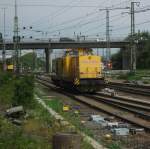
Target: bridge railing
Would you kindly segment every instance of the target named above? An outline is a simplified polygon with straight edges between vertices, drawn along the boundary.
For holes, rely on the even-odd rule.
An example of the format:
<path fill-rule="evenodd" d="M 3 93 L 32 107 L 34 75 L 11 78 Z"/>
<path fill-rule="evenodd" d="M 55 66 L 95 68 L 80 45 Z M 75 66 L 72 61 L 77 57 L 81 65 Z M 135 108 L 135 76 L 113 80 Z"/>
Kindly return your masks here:
<path fill-rule="evenodd" d="M 81 37 L 83 38 L 79 37 L 81 38 L 43 38 L 27 39 L 21 39 L 20 42 L 23 43 L 37 43 L 35 42 L 40 43 L 38 42 L 46 43 L 51 42 L 49 43 L 54 42 L 58 42 L 56 43 L 63 42 L 68 42 L 66 43 L 71 42 L 71 43 L 74 42 L 106 42 L 106 39 L 102 38 L 95 38 L 97 37 L 93 38 L 85 38 Z M 112 38 L 111 37 L 110 42 L 124 42 L 124 39 L 122 38 Z M 11 43 L 14 41 L 11 39 L 6 39 L 5 42 L 7 43 Z"/>

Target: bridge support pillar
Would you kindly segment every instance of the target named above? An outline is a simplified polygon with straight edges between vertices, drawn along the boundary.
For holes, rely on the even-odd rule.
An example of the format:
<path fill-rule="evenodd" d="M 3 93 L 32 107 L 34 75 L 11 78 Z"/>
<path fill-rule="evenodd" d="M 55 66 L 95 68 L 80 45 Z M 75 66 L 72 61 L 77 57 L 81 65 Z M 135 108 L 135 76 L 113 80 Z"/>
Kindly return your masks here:
<path fill-rule="evenodd" d="M 46 64 L 45 66 L 46 68 L 46 73 L 51 73 L 52 69 L 52 62 L 51 57 L 52 49 L 50 49 L 47 48 L 45 49 L 46 61 L 45 65 Z"/>
<path fill-rule="evenodd" d="M 50 67 L 50 58 L 49 60 L 50 56 L 50 53 L 48 48 L 45 49 L 46 62 L 46 73 L 49 73 Z"/>
<path fill-rule="evenodd" d="M 122 49 L 122 69 L 125 70 L 130 70 L 130 48 L 128 47 L 126 47 Z"/>
<path fill-rule="evenodd" d="M 51 74 L 52 70 L 52 55 L 51 57 L 53 50 L 51 48 L 50 50 L 49 53 L 50 51 L 49 60 L 49 71 Z"/>

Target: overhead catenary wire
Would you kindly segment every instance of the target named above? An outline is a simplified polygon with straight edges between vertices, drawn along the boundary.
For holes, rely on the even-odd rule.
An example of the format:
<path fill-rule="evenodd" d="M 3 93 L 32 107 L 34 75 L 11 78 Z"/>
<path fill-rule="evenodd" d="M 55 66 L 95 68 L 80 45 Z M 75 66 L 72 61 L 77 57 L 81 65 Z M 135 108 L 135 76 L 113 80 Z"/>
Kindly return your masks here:
<path fill-rule="evenodd" d="M 75 23 L 78 19 L 78 21 L 75 25 L 71 25 L 66 27 L 60 28 L 62 29 L 58 29 L 55 31 L 56 30 L 50 31 L 41 31 L 44 32 L 51 33 L 59 31 L 73 28 L 79 24 L 79 22 L 80 24 L 82 20 L 85 16 L 84 17 L 80 17 L 80 19 L 77 18 L 75 19 L 71 22 L 70 23 L 74 22 L 75 20 Z M 89 21 L 89 23 L 93 23 L 95 21 L 91 20 L 93 21 Z M 36 31 L 35 32 L 39 29 L 35 30 L 27 30 L 30 31 L 34 31 L 32 32 Z M 95 20 L 97 20 L 96 18 Z M 92 14 L 93 14 L 93 13 L 92 12 Z M 91 15 L 91 14 L 90 13 L 90 15 Z M 88 14 L 88 16 L 89 16 L 89 15 Z M 68 23 L 69 25 L 69 22 Z M 63 24 L 62 23 L 62 25 L 63 25 Z M 53 28 L 53 27 L 52 26 L 52 28 Z M 47 27 L 47 29 L 48 29 L 48 28 Z"/>
<path fill-rule="evenodd" d="M 119 5 L 123 2 L 120 3 L 116 5 Z M 59 30 L 63 30 L 65 29 L 61 29 Z M 123 1 L 126 2 L 128 1 Z M 113 7 L 112 9 L 114 9 Z M 57 27 L 58 27 L 58 26 L 57 25 Z M 70 27 L 69 28 L 70 30 Z"/>
<path fill-rule="evenodd" d="M 122 2 L 116 5 L 119 5 L 124 2 L 127 2 L 125 1 Z M 107 2 L 105 1 L 104 1 L 102 2 Z"/>
<path fill-rule="evenodd" d="M 89 13 L 88 13 L 82 17 L 83 16 L 79 17 L 78 17 L 74 20 L 73 21 L 77 20 L 76 21 L 78 20 L 76 19 L 85 19 L 85 17 L 88 17 L 94 14 L 95 14 L 95 8 L 94 11 L 93 11 Z M 73 20 L 68 20 L 68 22 L 71 21 Z M 57 16 L 59 15 L 55 16 L 55 17 L 59 17 Z M 107 1 L 102 1 L 105 2 Z M 47 27 L 50 28 L 52 27 Z M 64 23 L 66 23 L 65 21 Z M 55 26 L 56 26 L 56 25 L 55 24 Z M 57 24 L 57 26 L 58 26 L 58 25 Z"/>
<path fill-rule="evenodd" d="M 79 26 L 80 27 L 75 27 L 75 31 L 73 28 L 73 27 L 68 30 L 71 30 L 71 29 L 76 32 L 79 30 L 81 29 L 79 28 L 86 26 L 86 28 L 91 26 L 93 24 L 99 21 L 96 21 L 92 23 L 89 22 L 93 22 L 90 20 L 93 19 L 91 14 L 88 20 L 88 16 L 86 18 L 86 14 L 83 16 L 83 20 L 82 18 L 79 20 L 81 20 L 81 24 L 80 22 L 78 19 L 71 18 L 71 19 L 56 24 L 54 20 L 54 22 L 53 26 L 51 28 L 49 26 L 45 31 L 45 27 L 44 30 L 41 28 L 43 31 L 43 32 L 47 32 L 47 31 L 51 32 L 51 30 L 48 30 L 49 28 L 51 29 L 55 29 L 53 30 L 52 30 L 53 32 L 56 28 L 57 31 L 57 28 L 60 29 L 67 27 L 67 25 L 70 26 L 72 25 L 68 25 L 74 23 L 77 24 L 78 22 Z M 128 4 L 129 0 L 127 0 L 123 2 L 121 0 L 121 2 L 116 4 L 115 2 L 114 5 L 110 6 L 107 7 L 113 7 L 111 6 L 116 7 L 118 5 Z M 90 32 L 94 30 L 94 26 L 93 29 L 88 29 L 87 32 Z M 147 8 L 148 10 L 148 6 L 142 6 L 141 9 Z M 32 31 L 28 31 L 29 35 L 30 34 L 34 33 Z M 61 31 L 63 31 L 63 33 L 65 33 L 64 31 L 68 31 L 67 30 L 67 29 L 65 30 L 65 29 Z M 35 25 L 35 30 L 38 28 L 36 27 L 38 24 Z M 114 27 L 113 31 L 115 32 L 116 27 L 115 29 Z M 94 9 L 97 9 L 97 7 L 94 7 Z M 75 21 L 70 21 L 69 23 L 69 20 L 73 20 Z M 116 21 L 116 25 L 117 23 L 119 21 Z M 84 19 L 84 16 L 85 16 L 86 19 Z M 84 5 L 82 6 L 86 6 L 88 5 Z M 62 12 L 61 16 L 63 14 Z M 85 32 L 84 29 L 83 32 Z M 108 3 L 107 0 L 106 2 Z M 79 5 L 74 5 L 77 6 Z M 93 13 L 96 14 L 98 13 Z M 120 20 L 122 19 L 117 19 Z M 67 8 L 68 10 L 68 7 Z M 104 23 L 103 24 L 104 26 Z M 32 33 L 29 33 L 30 32 Z"/>
<path fill-rule="evenodd" d="M 91 20 L 87 22 L 80 24 L 80 21 L 73 25 L 64 27 L 64 28 L 57 29 L 52 31 L 46 31 L 48 34 L 58 32 L 64 30 L 69 30 L 73 28 L 76 28 L 84 26 L 90 24 L 97 22 L 99 22 L 99 18 L 98 20 L 96 16 L 96 20 L 94 17 L 94 20 Z M 119 14 L 113 16 L 110 18 L 118 16 L 121 14 L 117 15 Z M 105 23 L 104 23 L 99 26 L 99 27 L 105 25 Z M 101 19 L 101 21 L 104 20 L 105 22 L 105 18 Z M 111 23 L 114 19 L 110 21 Z M 119 16 L 119 18 L 120 18 L 120 17 Z M 116 18 L 116 20 L 117 20 L 117 19 Z M 84 32 L 85 32 L 85 31 L 84 30 Z"/>
<path fill-rule="evenodd" d="M 107 2 L 107 1 L 104 0 L 102 3 L 103 4 Z M 121 3 L 125 2 L 127 1 L 124 1 Z M 122 3 L 117 4 L 120 5 Z M 98 7 L 101 5 L 97 6 Z"/>
<path fill-rule="evenodd" d="M 85 32 L 90 32 L 97 29 L 101 27 L 105 27 L 106 23 L 105 22 L 93 27 L 92 27 L 87 30 L 86 30 L 83 32 L 84 34 Z M 124 17 L 120 16 L 120 14 L 119 15 L 117 14 L 117 15 L 113 15 L 113 16 L 111 16 L 111 18 L 110 18 L 110 22 L 116 21 L 115 20 L 118 20 L 119 18 L 122 19 Z M 105 21 L 106 18 L 103 19 Z M 118 18 L 117 16 L 119 16 Z M 114 19 L 114 18 L 116 18 Z M 103 21 L 101 20 L 101 21 Z M 117 18 L 116 17 L 117 17 Z M 113 19 L 112 18 L 113 18 Z"/>
<path fill-rule="evenodd" d="M 143 22 L 137 23 L 134 25 L 139 26 L 145 24 L 149 24 L 150 22 L 150 20 L 148 20 Z M 128 25 L 126 26 L 125 26 L 118 28 L 116 28 L 112 31 L 117 31 L 121 29 L 122 30 L 123 29 L 127 29 L 131 27 Z"/>
<path fill-rule="evenodd" d="M 49 14 L 43 17 L 43 16 L 37 20 L 31 23 L 30 22 L 30 26 L 33 26 L 35 23 L 37 26 L 37 23 L 42 21 L 44 17 L 45 18 L 50 17 L 54 17 L 54 15 L 56 15 L 58 13 L 67 9 L 68 10 L 66 11 L 71 10 L 67 8 L 69 7 L 66 6 L 64 7 L 62 7 L 57 10 L 51 14 Z M 68 3 L 69 4 L 71 4 L 75 1 L 73 0 Z"/>
<path fill-rule="evenodd" d="M 90 16 L 96 12 L 94 11 L 93 11 L 87 15 L 86 13 L 86 16 L 81 17 L 81 19 L 83 19 L 87 16 Z M 75 20 L 80 19 L 80 17 L 78 18 Z M 104 0 L 104 2 L 105 2 L 105 1 Z"/>

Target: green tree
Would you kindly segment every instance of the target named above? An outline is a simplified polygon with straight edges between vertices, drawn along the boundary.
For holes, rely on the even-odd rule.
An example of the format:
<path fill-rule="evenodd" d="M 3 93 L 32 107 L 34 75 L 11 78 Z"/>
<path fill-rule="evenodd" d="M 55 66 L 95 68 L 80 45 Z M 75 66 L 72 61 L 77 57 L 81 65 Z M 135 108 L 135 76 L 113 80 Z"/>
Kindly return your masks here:
<path fill-rule="evenodd" d="M 140 32 L 139 30 L 139 32 L 135 34 L 135 41 L 140 44 L 139 45 L 137 48 L 137 69 L 150 69 L 150 33 L 148 32 Z M 113 64 L 113 68 L 116 69 L 122 69 L 122 50 L 119 51 L 119 52 L 111 56 L 113 57 L 111 57 Z M 131 38 L 130 34 L 129 36 L 125 38 L 125 41 L 129 41 Z M 128 55 L 130 55 L 130 51 L 127 52 L 129 52 Z"/>
<path fill-rule="evenodd" d="M 120 69 L 122 69 L 122 51 L 119 51 L 119 52 L 112 55 L 111 59 L 113 63 L 112 62 L 112 67 L 119 70 Z"/>

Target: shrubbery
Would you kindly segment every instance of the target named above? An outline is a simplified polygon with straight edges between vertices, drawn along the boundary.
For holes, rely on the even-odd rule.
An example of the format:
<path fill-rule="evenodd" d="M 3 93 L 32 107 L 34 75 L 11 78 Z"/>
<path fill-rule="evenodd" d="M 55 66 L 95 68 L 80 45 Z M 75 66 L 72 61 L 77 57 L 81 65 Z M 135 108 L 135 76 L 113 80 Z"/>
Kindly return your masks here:
<path fill-rule="evenodd" d="M 0 149 L 13 149 L 11 148 L 18 149 L 50 149 L 51 147 L 51 146 L 45 138 L 33 136 L 29 134 L 26 134 L 20 126 L 20 128 L 12 124 L 8 121 L 5 119 L 0 115 Z"/>
<path fill-rule="evenodd" d="M 13 90 L 13 81 L 14 83 L 13 75 L 10 73 L 0 73 L 0 101 L 1 107 L 2 109 L 2 105 L 8 107 L 6 106 L 10 106 L 12 102 Z"/>
<path fill-rule="evenodd" d="M 10 73 L 2 73 L 1 71 L 0 76 L 0 88 L 4 87 L 2 86 L 4 85 L 8 83 L 8 82 L 12 80 L 12 74 Z"/>
<path fill-rule="evenodd" d="M 51 144 L 50 144 L 48 139 L 49 135 L 49 129 L 50 131 L 51 129 L 54 134 L 53 130 L 55 130 L 56 129 L 51 128 L 51 124 L 55 122 L 54 121 L 50 119 L 49 115 L 45 109 L 34 101 L 34 77 L 32 76 L 16 76 L 12 74 L 0 74 L 0 127 L 0 149 L 13 149 L 11 148 L 18 149 L 51 149 Z M 23 121 L 23 117 L 21 118 L 22 124 L 21 126 L 17 126 L 13 124 L 12 123 L 10 119 L 6 119 L 3 114 L 6 109 L 11 107 L 13 105 L 22 105 L 24 106 L 27 113 L 25 121 Z"/>
<path fill-rule="evenodd" d="M 28 107 L 32 107 L 34 104 L 34 77 L 32 76 L 23 76 L 21 77 L 17 77 L 15 82 L 14 85 L 14 94 L 12 98 L 13 105 L 22 105 Z"/>
<path fill-rule="evenodd" d="M 0 73 L 0 104 L 2 104 L 8 107 L 9 106 L 14 105 L 12 106 L 21 105 L 31 108 L 30 107 L 34 106 L 34 77 L 32 76 L 16 76 L 10 73 Z"/>

